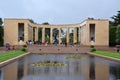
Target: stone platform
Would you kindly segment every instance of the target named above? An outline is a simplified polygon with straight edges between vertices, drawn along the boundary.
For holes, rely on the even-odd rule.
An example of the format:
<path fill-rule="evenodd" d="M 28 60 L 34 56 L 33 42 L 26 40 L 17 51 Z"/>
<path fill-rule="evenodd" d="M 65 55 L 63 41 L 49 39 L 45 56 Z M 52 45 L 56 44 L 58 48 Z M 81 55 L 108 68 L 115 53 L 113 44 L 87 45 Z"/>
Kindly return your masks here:
<path fill-rule="evenodd" d="M 44 45 L 28 45 L 27 50 L 28 52 L 37 53 L 86 53 L 90 51 L 90 46 L 80 46 L 82 45 L 78 46 L 77 45 L 75 46 L 68 45 L 66 48 L 64 45 L 57 45 L 59 46 L 51 45 L 46 46 Z M 116 49 L 114 48 L 103 46 L 96 46 L 95 48 L 98 50 L 108 51 L 112 52 L 116 52 Z M 6 52 L 6 51 L 5 47 L 0 47 L 0 53 L 5 52 Z M 15 50 L 18 50 L 22 48 L 22 46 L 15 46 Z M 13 50 L 11 46 L 11 50 L 9 50 L 9 51 Z"/>
<path fill-rule="evenodd" d="M 27 51 L 34 53 L 85 53 L 90 52 L 90 46 L 70 46 L 70 45 L 66 47 L 64 46 L 57 46 L 51 45 L 53 46 L 48 45 L 50 46 L 35 45 L 30 45 L 27 47 Z M 106 51 L 115 52 L 115 50 L 116 49 L 107 47 L 101 46 L 97 47 L 94 47 L 98 50 L 102 50 Z"/>

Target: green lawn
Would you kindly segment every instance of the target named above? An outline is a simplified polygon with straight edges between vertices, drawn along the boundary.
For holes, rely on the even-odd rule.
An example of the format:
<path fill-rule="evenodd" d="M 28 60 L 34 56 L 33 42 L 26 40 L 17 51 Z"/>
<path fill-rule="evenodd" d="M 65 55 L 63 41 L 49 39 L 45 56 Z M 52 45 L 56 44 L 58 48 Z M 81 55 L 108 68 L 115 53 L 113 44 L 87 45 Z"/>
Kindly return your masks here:
<path fill-rule="evenodd" d="M 101 51 L 97 51 L 99 50 L 92 52 L 93 53 L 105 56 L 116 58 L 120 59 L 120 53 L 114 52 Z"/>
<path fill-rule="evenodd" d="M 17 51 L 13 51 L 2 53 L 0 53 L 0 62 L 3 62 L 4 61 L 15 57 L 25 53 L 24 51 L 18 50 Z"/>

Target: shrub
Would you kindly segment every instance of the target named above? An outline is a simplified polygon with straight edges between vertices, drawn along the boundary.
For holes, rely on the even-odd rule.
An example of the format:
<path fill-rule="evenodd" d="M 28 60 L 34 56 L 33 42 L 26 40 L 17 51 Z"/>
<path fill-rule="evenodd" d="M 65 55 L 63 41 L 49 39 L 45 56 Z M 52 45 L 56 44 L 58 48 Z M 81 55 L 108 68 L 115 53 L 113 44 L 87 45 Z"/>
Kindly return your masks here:
<path fill-rule="evenodd" d="M 26 48 L 25 49 L 24 47 L 20 50 L 26 52 Z"/>
<path fill-rule="evenodd" d="M 94 48 L 92 48 L 91 51 L 92 52 L 96 51 L 96 49 Z"/>
<path fill-rule="evenodd" d="M 23 45 L 23 47 L 27 47 L 27 45 Z"/>
<path fill-rule="evenodd" d="M 94 48 L 94 45 L 89 46 L 92 48 Z"/>

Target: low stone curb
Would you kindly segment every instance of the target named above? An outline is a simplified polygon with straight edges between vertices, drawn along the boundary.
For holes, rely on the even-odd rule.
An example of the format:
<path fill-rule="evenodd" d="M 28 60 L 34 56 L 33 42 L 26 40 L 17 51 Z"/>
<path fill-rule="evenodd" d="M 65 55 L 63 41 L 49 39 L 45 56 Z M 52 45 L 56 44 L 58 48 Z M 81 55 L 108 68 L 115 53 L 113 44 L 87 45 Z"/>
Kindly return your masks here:
<path fill-rule="evenodd" d="M 120 59 L 115 58 L 106 56 L 101 55 L 89 52 L 87 52 L 87 54 L 98 57 L 103 58 L 109 60 L 120 62 Z"/>
<path fill-rule="evenodd" d="M 21 55 L 8 60 L 1 62 L 0 63 L 0 67 L 2 67 L 14 61 L 26 56 L 30 54 L 30 52 L 26 52 L 28 53 L 25 53 Z"/>

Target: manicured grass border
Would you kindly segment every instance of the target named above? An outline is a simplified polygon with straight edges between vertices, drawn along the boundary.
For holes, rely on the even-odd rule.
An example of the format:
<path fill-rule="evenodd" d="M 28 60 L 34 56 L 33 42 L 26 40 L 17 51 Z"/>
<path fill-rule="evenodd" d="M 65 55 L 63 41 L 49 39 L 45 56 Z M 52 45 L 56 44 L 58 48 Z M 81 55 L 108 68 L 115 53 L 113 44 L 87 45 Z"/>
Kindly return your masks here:
<path fill-rule="evenodd" d="M 8 52 L 0 53 L 0 62 L 2 62 L 13 58 L 25 53 L 26 52 L 19 50 L 15 50 L 17 51 L 12 51 Z"/>
<path fill-rule="evenodd" d="M 114 52 L 101 51 L 98 50 L 91 53 L 98 54 L 103 56 L 110 57 L 120 59 L 120 53 Z"/>

